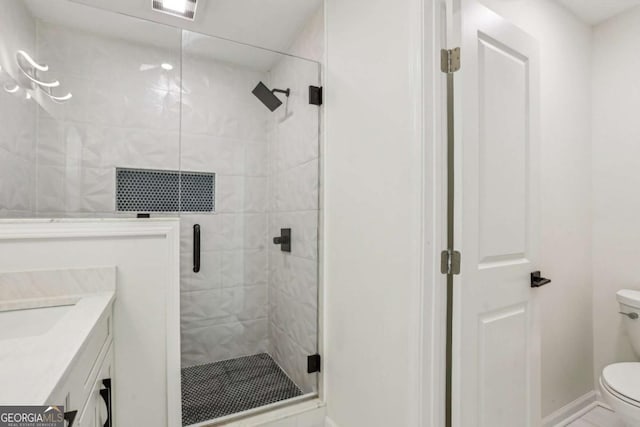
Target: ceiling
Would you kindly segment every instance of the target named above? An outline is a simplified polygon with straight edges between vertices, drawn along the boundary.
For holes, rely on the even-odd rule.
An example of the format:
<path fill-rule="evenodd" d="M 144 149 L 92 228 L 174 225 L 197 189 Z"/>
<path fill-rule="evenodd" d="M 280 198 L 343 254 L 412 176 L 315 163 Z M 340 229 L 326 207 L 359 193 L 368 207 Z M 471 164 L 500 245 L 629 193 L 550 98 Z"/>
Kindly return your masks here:
<path fill-rule="evenodd" d="M 588 24 L 595 25 L 599 24 L 616 15 L 636 6 L 640 6 L 640 0 L 557 0 Z"/>
<path fill-rule="evenodd" d="M 194 22 L 153 11 L 151 7 L 151 0 L 39 0 L 25 0 L 34 17 L 46 22 L 110 37 L 118 38 L 178 51 L 180 47 L 180 32 L 176 27 L 218 37 L 214 38 L 190 34 L 184 37 L 185 51 L 192 55 L 199 55 L 262 71 L 268 71 L 281 55 L 274 52 L 253 47 L 257 46 L 279 52 L 286 52 L 304 26 L 319 8 L 323 0 L 199 0 L 197 13 Z"/>
<path fill-rule="evenodd" d="M 199 0 L 194 22 L 154 11 L 151 7 L 152 0 L 72 0 L 80 3 L 125 14 L 144 19 L 171 25 L 202 33 L 230 39 L 257 46 L 280 51 L 286 50 L 295 37 L 321 4 L 323 0 Z"/>

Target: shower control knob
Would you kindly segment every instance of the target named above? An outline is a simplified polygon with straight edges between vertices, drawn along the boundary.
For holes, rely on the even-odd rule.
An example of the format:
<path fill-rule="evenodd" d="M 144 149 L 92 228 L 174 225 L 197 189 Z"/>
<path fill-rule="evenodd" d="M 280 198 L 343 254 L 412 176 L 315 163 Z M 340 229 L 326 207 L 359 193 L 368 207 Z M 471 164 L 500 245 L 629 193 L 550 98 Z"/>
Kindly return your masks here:
<path fill-rule="evenodd" d="M 291 228 L 282 228 L 281 231 L 281 235 L 273 238 L 273 243 L 281 246 L 281 251 L 286 252 L 291 252 Z"/>

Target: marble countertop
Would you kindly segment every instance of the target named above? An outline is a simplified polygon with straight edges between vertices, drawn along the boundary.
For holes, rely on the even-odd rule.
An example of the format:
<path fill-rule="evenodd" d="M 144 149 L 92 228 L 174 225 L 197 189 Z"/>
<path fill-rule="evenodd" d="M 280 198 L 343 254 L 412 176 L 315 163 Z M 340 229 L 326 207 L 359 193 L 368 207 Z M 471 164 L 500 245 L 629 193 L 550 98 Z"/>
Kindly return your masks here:
<path fill-rule="evenodd" d="M 63 380 L 102 318 L 110 313 L 115 296 L 115 267 L 89 269 L 0 273 L 0 405 L 41 405 L 48 404 L 47 400 L 58 384 Z"/>
<path fill-rule="evenodd" d="M 78 297 L 77 302 L 59 318 L 51 328 L 41 335 L 5 339 L 0 342 L 0 405 L 44 405 L 52 392 L 65 375 L 102 316 L 110 309 L 115 296 L 114 290 Z M 0 328 L 4 327 L 0 321 Z"/>

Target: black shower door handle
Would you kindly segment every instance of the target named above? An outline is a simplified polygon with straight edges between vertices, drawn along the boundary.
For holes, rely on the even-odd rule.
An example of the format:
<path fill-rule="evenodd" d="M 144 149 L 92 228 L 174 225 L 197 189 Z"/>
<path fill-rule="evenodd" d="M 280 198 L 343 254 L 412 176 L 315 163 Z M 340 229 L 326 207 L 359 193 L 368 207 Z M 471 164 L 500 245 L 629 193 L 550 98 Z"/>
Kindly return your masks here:
<path fill-rule="evenodd" d="M 195 224 L 193 227 L 193 271 L 197 274 L 200 270 L 200 265 L 201 237 L 200 224 Z"/>

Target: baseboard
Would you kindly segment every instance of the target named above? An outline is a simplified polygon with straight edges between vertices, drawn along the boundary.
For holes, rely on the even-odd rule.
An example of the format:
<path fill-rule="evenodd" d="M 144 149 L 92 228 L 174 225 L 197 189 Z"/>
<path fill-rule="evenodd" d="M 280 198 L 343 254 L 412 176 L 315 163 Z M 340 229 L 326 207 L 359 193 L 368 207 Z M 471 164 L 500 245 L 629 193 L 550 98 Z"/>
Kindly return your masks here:
<path fill-rule="evenodd" d="M 327 416 L 326 415 L 325 422 L 325 427 L 339 427 L 337 423 L 336 423 Z"/>
<path fill-rule="evenodd" d="M 574 421 L 595 407 L 600 405 L 595 391 L 590 391 L 567 405 L 557 410 L 543 419 L 542 427 L 562 427 Z"/>
<path fill-rule="evenodd" d="M 608 408 L 607 404 L 602 404 L 595 391 L 591 391 L 556 411 L 544 418 L 542 425 L 544 427 L 563 427 L 578 419 L 597 406 Z M 325 427 L 338 427 L 340 426 L 327 416 L 325 419 Z"/>
<path fill-rule="evenodd" d="M 596 399 L 598 403 L 598 405 L 604 408 L 613 412 L 615 412 L 612 407 L 605 403 L 600 390 L 599 389 L 596 393 Z"/>

